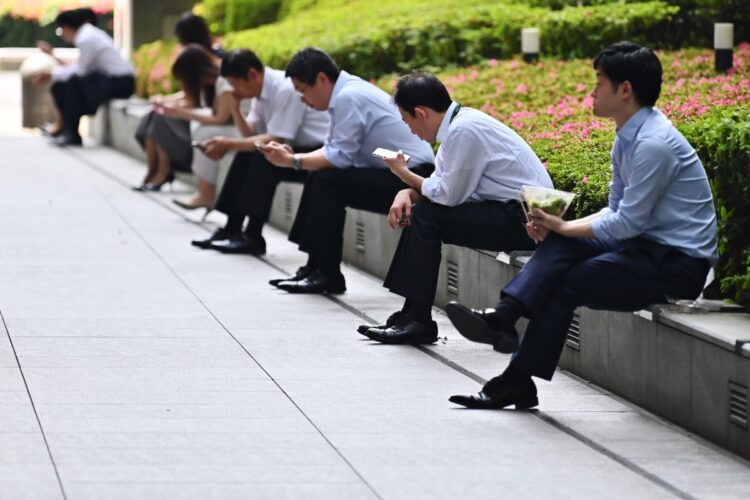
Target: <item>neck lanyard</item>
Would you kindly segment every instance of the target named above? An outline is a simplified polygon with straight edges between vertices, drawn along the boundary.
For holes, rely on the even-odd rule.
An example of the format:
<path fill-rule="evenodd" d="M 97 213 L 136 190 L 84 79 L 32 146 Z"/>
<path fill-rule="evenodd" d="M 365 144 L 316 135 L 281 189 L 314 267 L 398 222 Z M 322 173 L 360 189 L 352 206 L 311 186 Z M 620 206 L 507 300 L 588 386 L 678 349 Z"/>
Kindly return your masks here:
<path fill-rule="evenodd" d="M 450 118 L 449 123 L 449 124 L 452 123 L 452 122 L 457 115 L 462 106 L 458 103 L 455 104 L 457 104 Z"/>

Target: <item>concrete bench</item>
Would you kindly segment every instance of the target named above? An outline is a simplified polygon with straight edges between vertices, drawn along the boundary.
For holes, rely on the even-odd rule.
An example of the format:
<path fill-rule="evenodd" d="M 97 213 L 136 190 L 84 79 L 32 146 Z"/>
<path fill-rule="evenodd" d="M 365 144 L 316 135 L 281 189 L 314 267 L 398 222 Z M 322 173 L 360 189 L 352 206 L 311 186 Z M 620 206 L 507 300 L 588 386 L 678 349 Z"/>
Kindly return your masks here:
<path fill-rule="evenodd" d="M 750 384 L 750 315 L 739 308 L 726 312 L 701 314 L 680 312 L 671 306 L 657 305 L 635 313 L 623 313 L 582 308 L 576 314 L 569 330 L 560 366 L 565 369 L 650 411 L 743 456 L 750 458 L 750 433 L 748 429 L 748 388 Z M 457 300 L 473 306 L 487 306 L 496 303 L 500 288 L 515 275 L 529 258 L 529 253 L 499 254 L 444 244 L 436 303 L 441 308 L 450 300 Z M 386 224 L 384 215 L 349 209 L 344 232 L 344 260 L 382 279 L 386 275 L 399 235 Z M 109 105 L 108 144 L 136 158 L 143 158 L 143 153 L 132 138 L 143 108 L 115 101 Z M 297 210 L 302 189 L 300 184 L 282 183 L 278 186 L 269 223 L 288 233 Z M 91 125 L 96 130 L 102 120 Z"/>

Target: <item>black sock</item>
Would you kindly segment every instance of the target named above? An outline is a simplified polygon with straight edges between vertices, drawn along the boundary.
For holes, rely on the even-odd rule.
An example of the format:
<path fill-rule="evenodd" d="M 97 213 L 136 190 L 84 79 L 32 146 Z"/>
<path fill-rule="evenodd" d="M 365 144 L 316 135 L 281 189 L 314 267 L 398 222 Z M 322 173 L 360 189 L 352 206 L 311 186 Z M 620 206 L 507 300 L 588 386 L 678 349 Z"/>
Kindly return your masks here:
<path fill-rule="evenodd" d="M 419 323 L 428 323 L 432 320 L 431 313 L 431 304 L 427 303 L 423 303 L 415 301 L 411 301 L 411 306 L 409 312 L 411 318 Z"/>
<path fill-rule="evenodd" d="M 229 213 L 228 215 L 227 222 L 224 228 L 227 232 L 233 233 L 241 231 L 244 219 L 244 215 L 239 213 Z"/>
<path fill-rule="evenodd" d="M 244 231 L 246 236 L 249 238 L 260 238 L 262 235 L 262 230 L 264 226 L 264 222 L 256 218 L 250 217 L 247 226 Z"/>
<path fill-rule="evenodd" d="M 319 266 L 319 262 L 317 258 L 310 254 L 308 256 L 308 260 L 304 267 L 305 267 L 316 270 Z"/>
<path fill-rule="evenodd" d="M 409 313 L 412 303 L 411 299 L 408 299 L 408 298 L 404 300 L 404 303 L 401 310 L 402 313 Z"/>
<path fill-rule="evenodd" d="M 505 296 L 497 305 L 495 309 L 498 315 L 508 322 L 513 323 L 517 322 L 519 318 L 525 314 L 526 308 L 522 303 L 513 297 L 509 296 Z"/>
<path fill-rule="evenodd" d="M 323 275 L 330 278 L 333 278 L 341 275 L 340 263 L 320 261 L 318 268 Z"/>
<path fill-rule="evenodd" d="M 502 375 L 502 378 L 511 384 L 516 385 L 523 385 L 527 384 L 531 381 L 531 377 L 529 374 L 510 363 Z"/>

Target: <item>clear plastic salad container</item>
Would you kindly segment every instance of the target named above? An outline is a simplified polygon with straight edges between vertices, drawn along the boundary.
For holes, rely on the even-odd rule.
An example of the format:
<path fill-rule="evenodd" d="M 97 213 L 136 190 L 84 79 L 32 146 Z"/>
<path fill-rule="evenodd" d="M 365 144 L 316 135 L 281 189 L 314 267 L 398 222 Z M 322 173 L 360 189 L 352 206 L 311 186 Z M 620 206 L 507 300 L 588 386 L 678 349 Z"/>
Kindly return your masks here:
<path fill-rule="evenodd" d="M 522 196 L 522 201 L 525 202 L 525 209 L 529 212 L 535 208 L 539 208 L 546 213 L 560 217 L 564 215 L 576 195 L 573 193 L 542 187 L 528 186 L 524 185 L 521 190 Z"/>

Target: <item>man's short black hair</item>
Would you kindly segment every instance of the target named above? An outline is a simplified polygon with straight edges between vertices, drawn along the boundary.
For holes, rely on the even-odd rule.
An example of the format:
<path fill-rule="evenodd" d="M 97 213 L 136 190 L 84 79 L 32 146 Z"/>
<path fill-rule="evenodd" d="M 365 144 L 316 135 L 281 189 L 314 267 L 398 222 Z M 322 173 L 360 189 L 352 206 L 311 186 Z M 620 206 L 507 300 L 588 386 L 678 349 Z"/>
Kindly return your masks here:
<path fill-rule="evenodd" d="M 314 85 L 318 74 L 322 72 L 333 82 L 336 82 L 340 74 L 340 70 L 332 58 L 323 50 L 316 48 L 308 47 L 296 53 L 289 62 L 286 68 L 286 76 L 294 78 L 307 85 Z"/>
<path fill-rule="evenodd" d="M 86 7 L 82 7 L 74 10 L 78 12 L 84 17 L 85 21 L 94 26 L 97 26 L 98 20 L 96 13 L 90 8 Z"/>
<path fill-rule="evenodd" d="M 264 65 L 255 53 L 247 49 L 237 49 L 228 53 L 222 60 L 220 72 L 221 76 L 247 79 L 248 72 L 251 68 L 256 70 L 260 73 L 264 73 Z"/>
<path fill-rule="evenodd" d="M 67 10 L 59 13 L 55 20 L 55 24 L 61 27 L 69 27 L 77 31 L 88 20 L 86 15 L 77 9 L 75 10 Z"/>
<path fill-rule="evenodd" d="M 652 49 L 640 46 L 631 42 L 624 41 L 611 45 L 599 53 L 594 60 L 593 64 L 594 68 L 601 71 L 613 84 L 616 88 L 625 81 L 629 81 L 638 102 L 643 106 L 654 106 L 660 94 L 662 83 L 663 72 L 661 62 Z"/>
<path fill-rule="evenodd" d="M 452 100 L 445 86 L 435 75 L 428 73 L 419 71 L 415 71 L 400 78 L 396 85 L 393 96 L 393 100 L 397 106 L 413 116 L 415 115 L 415 108 L 418 106 L 424 106 L 438 112 L 445 112 L 450 107 Z"/>

